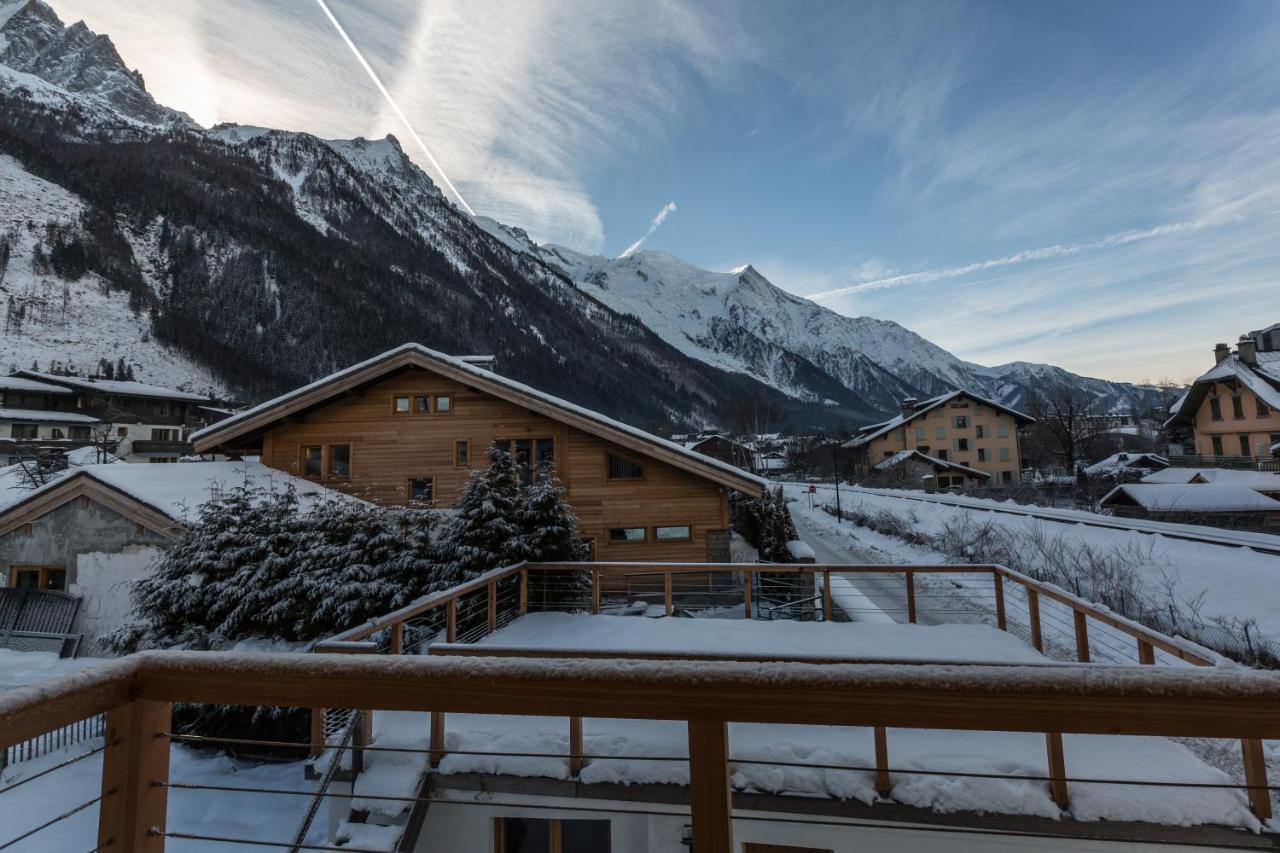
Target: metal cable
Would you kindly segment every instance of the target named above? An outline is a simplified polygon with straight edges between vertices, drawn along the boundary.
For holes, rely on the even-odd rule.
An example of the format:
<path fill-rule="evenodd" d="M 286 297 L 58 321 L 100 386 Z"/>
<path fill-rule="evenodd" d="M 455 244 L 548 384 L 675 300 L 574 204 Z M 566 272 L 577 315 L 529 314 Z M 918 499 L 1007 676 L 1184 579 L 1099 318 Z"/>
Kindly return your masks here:
<path fill-rule="evenodd" d="M 105 794 L 83 803 L 32 829 L 23 834 L 0 845 L 0 851 L 4 850 L 31 836 L 100 802 L 108 795 L 115 793 L 115 788 Z"/>
<path fill-rule="evenodd" d="M 96 748 L 20 780 L 0 790 L 1 795 L 62 768 L 98 754 L 104 751 L 108 745 Z M 114 746 L 120 742 L 116 741 L 109 745 Z"/>

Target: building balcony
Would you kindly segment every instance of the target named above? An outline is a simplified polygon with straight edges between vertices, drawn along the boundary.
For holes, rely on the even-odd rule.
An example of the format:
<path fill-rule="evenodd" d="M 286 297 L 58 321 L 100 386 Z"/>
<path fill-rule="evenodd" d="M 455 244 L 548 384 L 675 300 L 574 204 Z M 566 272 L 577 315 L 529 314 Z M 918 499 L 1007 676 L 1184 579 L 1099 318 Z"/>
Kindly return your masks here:
<path fill-rule="evenodd" d="M 193 453 L 191 443 L 182 441 L 137 439 L 131 442 L 131 454 L 147 454 L 171 456 L 178 456 L 189 455 Z"/>

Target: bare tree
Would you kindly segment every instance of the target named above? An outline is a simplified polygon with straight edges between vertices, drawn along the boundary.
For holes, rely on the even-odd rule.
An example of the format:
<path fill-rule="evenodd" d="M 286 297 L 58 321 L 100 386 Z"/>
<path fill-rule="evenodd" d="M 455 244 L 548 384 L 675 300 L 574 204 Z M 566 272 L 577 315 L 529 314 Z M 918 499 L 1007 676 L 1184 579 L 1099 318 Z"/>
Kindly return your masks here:
<path fill-rule="evenodd" d="M 783 420 L 783 411 L 776 399 L 762 393 L 757 392 L 747 396 L 736 398 L 727 405 L 722 416 L 725 427 L 736 437 L 756 436 L 766 433 L 774 432 Z"/>
<path fill-rule="evenodd" d="M 24 488 L 35 489 L 50 482 L 66 469 L 68 464 L 65 454 L 58 452 L 43 451 L 35 444 L 22 444 L 15 448 L 20 483 Z"/>
<path fill-rule="evenodd" d="M 1056 461 L 1070 474 L 1074 473 L 1078 463 L 1085 461 L 1092 447 L 1106 428 L 1098 408 L 1098 401 L 1075 386 L 1065 383 L 1050 388 L 1041 393 L 1028 394 L 1028 411 L 1037 420 L 1028 433 L 1025 445 L 1029 459 L 1044 462 L 1047 457 Z"/>

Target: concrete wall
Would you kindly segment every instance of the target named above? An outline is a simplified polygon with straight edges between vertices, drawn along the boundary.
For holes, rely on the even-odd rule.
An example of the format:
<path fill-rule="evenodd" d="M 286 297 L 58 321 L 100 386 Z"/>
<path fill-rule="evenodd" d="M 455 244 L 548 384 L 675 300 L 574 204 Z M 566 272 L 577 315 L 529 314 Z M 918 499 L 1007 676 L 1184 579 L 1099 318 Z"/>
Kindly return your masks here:
<path fill-rule="evenodd" d="M 13 566 L 57 566 L 66 569 L 68 591 L 84 596 L 75 631 L 85 634 L 81 653 L 94 654 L 93 639 L 122 623 L 127 616 L 129 606 L 128 583 L 144 574 L 168 540 L 92 500 L 75 498 L 34 521 L 30 535 L 21 527 L 0 537 L 0 582 L 10 586 Z"/>

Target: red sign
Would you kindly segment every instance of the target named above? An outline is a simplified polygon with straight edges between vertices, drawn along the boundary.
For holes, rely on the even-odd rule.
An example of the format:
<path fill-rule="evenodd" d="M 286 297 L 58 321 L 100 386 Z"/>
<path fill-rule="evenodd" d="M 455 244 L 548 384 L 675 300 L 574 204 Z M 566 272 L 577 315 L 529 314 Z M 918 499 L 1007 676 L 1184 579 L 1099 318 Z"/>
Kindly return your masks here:
<path fill-rule="evenodd" d="M 812 493 L 816 493 L 816 485 L 814 484 L 810 484 L 808 488 L 808 492 L 812 494 Z"/>

